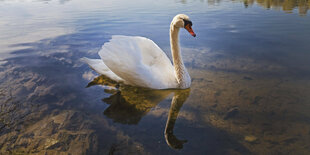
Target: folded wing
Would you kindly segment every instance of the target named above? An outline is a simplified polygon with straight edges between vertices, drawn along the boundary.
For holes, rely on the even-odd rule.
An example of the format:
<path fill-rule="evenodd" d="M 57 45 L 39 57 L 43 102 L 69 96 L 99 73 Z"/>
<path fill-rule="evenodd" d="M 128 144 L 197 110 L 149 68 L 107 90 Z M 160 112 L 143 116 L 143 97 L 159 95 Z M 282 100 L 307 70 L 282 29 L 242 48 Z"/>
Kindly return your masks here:
<path fill-rule="evenodd" d="M 123 80 L 127 84 L 158 89 L 177 88 L 177 82 L 175 77 L 174 68 L 171 62 L 165 53 L 151 40 L 143 37 L 125 36 L 118 36 L 112 36 L 111 40 L 103 45 L 102 48 L 99 52 L 99 54 L 105 65 L 118 77 Z"/>

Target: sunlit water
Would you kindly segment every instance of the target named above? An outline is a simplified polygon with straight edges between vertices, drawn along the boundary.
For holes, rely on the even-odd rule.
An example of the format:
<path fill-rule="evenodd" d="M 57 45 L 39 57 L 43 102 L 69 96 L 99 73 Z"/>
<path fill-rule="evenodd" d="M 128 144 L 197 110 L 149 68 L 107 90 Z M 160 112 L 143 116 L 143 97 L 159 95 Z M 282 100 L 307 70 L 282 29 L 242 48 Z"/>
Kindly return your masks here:
<path fill-rule="evenodd" d="M 1 154 L 14 153 L 22 153 L 57 154 L 61 153 L 82 154 L 310 154 L 310 28 L 309 1 L 197 1 L 176 0 L 166 1 L 162 0 L 158 1 L 140 0 L 131 1 L 67 0 L 22 1 L 0 0 L 0 146 Z M 172 18 L 179 13 L 188 14 L 193 22 L 193 28 L 197 35 L 195 39 L 182 29 L 180 34 L 182 54 L 186 65 L 192 78 L 192 87 L 187 90 L 153 90 L 124 86 L 114 89 L 119 85 L 97 74 L 79 60 L 83 57 L 99 58 L 97 52 L 114 34 L 142 36 L 152 39 L 170 56 L 169 37 L 169 25 Z"/>

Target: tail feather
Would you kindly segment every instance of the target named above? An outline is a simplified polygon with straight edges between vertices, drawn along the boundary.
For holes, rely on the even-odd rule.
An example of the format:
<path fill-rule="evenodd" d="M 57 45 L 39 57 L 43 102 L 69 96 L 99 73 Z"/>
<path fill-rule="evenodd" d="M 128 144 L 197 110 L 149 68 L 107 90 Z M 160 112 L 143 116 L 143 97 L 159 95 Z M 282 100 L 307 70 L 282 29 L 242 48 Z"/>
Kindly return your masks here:
<path fill-rule="evenodd" d="M 80 61 L 82 61 L 88 64 L 92 69 L 98 73 L 106 76 L 110 78 L 111 79 L 115 80 L 117 82 L 124 82 L 124 80 L 111 71 L 104 63 L 101 59 L 91 59 L 84 57 L 80 59 L 82 60 Z"/>

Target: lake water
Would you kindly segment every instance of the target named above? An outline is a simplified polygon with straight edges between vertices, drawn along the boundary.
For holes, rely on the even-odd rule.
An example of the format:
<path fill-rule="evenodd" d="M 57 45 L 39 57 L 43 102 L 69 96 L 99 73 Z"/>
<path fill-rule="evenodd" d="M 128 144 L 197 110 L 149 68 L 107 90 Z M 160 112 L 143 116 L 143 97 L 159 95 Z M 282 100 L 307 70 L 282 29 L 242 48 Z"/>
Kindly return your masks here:
<path fill-rule="evenodd" d="M 257 0 L 246 1 L 178 0 L 165 1 L 137 0 L 132 1 L 76 0 L 0 0 L 0 154 L 16 153 L 63 154 L 310 154 L 310 14 L 306 12 L 310 6 L 310 1 L 281 0 L 277 1 Z M 184 13 L 190 16 L 197 37 L 193 38 L 183 29 L 180 33 L 181 48 L 184 61 L 192 79 L 192 87 L 186 90 L 154 90 L 125 86 L 115 89 L 115 83 L 93 71 L 79 60 L 83 57 L 100 58 L 97 54 L 103 44 L 116 34 L 147 37 L 157 43 L 171 59 L 169 40 L 169 27 L 171 19 L 178 13 Z"/>

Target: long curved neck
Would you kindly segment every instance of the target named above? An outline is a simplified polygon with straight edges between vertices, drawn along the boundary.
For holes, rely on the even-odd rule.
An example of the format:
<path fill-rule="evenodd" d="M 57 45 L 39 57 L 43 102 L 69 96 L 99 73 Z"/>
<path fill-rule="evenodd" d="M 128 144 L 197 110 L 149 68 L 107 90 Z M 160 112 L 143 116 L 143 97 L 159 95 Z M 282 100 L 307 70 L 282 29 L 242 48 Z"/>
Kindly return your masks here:
<path fill-rule="evenodd" d="M 176 27 L 172 24 L 171 23 L 170 30 L 170 42 L 172 55 L 174 68 L 175 70 L 176 78 L 178 83 L 181 88 L 187 88 L 189 84 L 190 86 L 190 81 L 188 73 L 184 65 L 181 54 L 179 46 L 179 32 L 180 28 Z M 189 79 L 189 83 L 188 81 Z"/>

